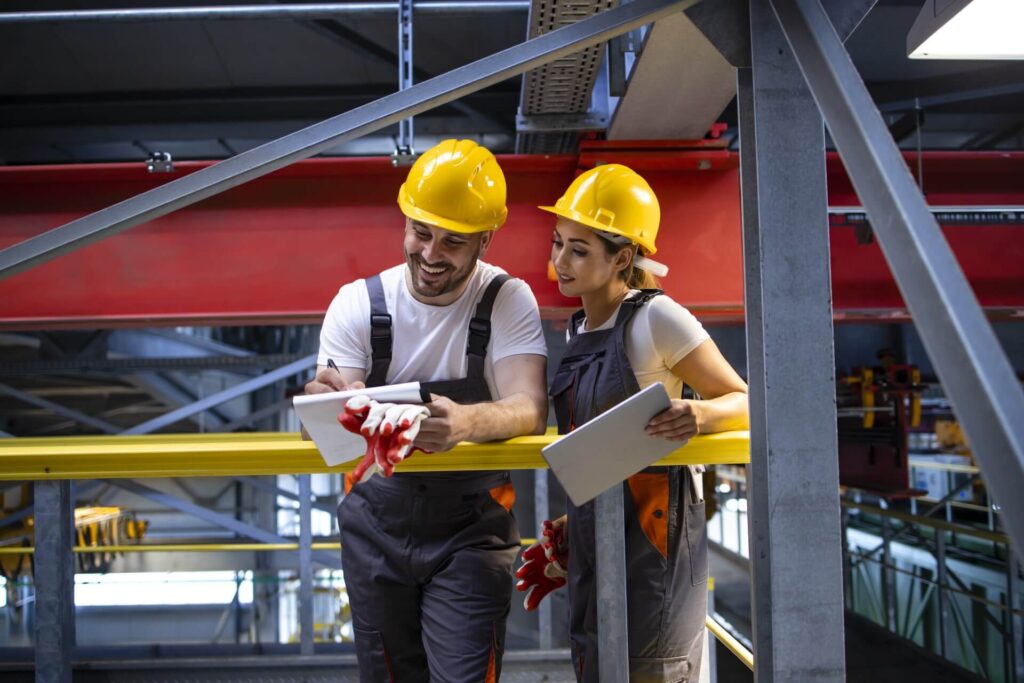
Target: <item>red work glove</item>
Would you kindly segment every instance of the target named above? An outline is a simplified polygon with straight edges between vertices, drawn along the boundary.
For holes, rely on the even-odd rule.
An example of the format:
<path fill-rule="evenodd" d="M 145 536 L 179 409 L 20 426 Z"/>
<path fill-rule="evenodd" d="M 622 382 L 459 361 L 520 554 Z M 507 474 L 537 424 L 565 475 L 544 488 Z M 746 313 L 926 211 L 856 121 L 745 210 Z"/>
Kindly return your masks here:
<path fill-rule="evenodd" d="M 379 473 L 387 477 L 391 476 L 395 466 L 409 455 L 413 448 L 412 443 L 418 433 L 422 420 L 429 416 L 429 410 L 421 405 L 379 403 L 363 395 L 349 400 L 343 413 L 339 415 L 339 421 L 348 431 L 361 434 L 367 441 L 367 450 L 363 459 L 353 472 L 355 482 L 362 482 Z"/>
<path fill-rule="evenodd" d="M 565 585 L 566 581 L 568 561 L 568 545 L 564 535 L 565 516 L 557 520 L 544 522 L 542 534 L 545 539 L 527 547 L 522 556 L 524 562 L 516 572 L 518 580 L 516 587 L 518 591 L 527 591 L 523 605 L 528 612 L 534 610 L 549 593 Z"/>

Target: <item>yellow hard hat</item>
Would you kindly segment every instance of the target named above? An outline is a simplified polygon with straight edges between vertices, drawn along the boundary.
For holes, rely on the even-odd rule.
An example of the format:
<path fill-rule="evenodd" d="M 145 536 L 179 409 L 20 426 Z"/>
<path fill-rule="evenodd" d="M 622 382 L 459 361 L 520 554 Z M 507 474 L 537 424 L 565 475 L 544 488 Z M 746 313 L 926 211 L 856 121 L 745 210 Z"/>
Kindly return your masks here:
<path fill-rule="evenodd" d="M 660 207 L 654 192 L 646 181 L 632 169 L 620 164 L 608 164 L 596 167 L 578 176 L 553 206 L 542 206 L 538 208 L 577 222 L 591 228 L 625 237 L 640 245 L 645 254 L 652 255 L 656 252 L 655 244 L 660 221 Z"/>
<path fill-rule="evenodd" d="M 507 217 L 505 178 L 493 154 L 487 149 L 472 141 L 450 139 L 441 142 L 426 152 L 416 160 L 398 193 L 398 203 L 406 217 L 461 234 L 496 230 L 502 226 Z"/>

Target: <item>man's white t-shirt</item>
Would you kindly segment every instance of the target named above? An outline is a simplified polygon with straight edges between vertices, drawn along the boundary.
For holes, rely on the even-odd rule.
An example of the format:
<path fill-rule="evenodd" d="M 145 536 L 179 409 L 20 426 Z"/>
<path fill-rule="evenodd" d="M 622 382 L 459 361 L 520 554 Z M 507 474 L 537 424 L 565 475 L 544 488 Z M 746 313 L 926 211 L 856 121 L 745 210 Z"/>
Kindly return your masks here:
<path fill-rule="evenodd" d="M 406 282 L 407 265 L 403 264 L 383 271 L 380 275 L 388 310 L 392 318 L 393 352 L 387 379 L 388 384 L 412 381 L 433 381 L 464 378 L 467 372 L 466 348 L 469 322 L 486 287 L 494 277 L 506 271 L 479 260 L 464 292 L 456 301 L 446 306 L 424 304 L 413 297 Z M 500 398 L 494 384 L 494 363 L 504 358 L 521 354 L 548 355 L 536 300 L 527 283 L 512 278 L 502 286 L 495 300 L 491 315 L 491 335 L 485 362 L 485 379 L 493 397 Z M 362 369 L 368 377 L 371 368 L 370 307 L 365 279 L 360 279 L 343 286 L 328 308 L 321 332 L 318 364 L 325 367 L 329 358 L 339 367 Z"/>
<path fill-rule="evenodd" d="M 659 295 L 651 299 L 635 313 L 626 330 L 626 354 L 641 389 L 659 381 L 663 382 L 670 397 L 677 398 L 682 396 L 683 381 L 670 370 L 682 359 L 710 337 L 699 321 L 684 307 L 665 295 Z M 602 325 L 592 330 L 587 327 L 585 318 L 576 331 L 584 333 L 613 328 L 618 312 L 617 308 L 615 313 Z M 631 296 L 637 294 L 639 290 L 632 290 Z"/>

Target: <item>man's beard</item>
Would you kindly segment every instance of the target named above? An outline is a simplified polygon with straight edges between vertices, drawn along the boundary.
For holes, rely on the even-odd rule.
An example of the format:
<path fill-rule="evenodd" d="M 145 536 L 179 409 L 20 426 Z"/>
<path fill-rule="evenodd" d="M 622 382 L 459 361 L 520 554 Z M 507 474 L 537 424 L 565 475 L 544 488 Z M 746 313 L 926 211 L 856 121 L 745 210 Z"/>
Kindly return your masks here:
<path fill-rule="evenodd" d="M 438 280 L 429 282 L 421 280 L 422 272 L 418 264 L 425 263 L 419 255 L 412 255 L 406 252 L 407 265 L 410 269 L 412 286 L 418 295 L 425 297 L 439 297 L 459 289 L 468 279 L 472 275 L 481 252 L 481 248 L 478 244 L 476 251 L 461 270 L 451 270 L 452 264 L 445 262 L 441 265 L 448 269 Z"/>

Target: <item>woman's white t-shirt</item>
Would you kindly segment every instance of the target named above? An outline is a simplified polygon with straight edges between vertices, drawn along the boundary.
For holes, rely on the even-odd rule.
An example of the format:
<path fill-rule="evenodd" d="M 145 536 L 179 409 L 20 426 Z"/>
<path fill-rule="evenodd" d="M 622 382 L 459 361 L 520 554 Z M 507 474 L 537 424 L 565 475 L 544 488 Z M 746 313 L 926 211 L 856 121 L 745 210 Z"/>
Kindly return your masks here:
<path fill-rule="evenodd" d="M 670 397 L 681 397 L 683 381 L 672 373 L 671 368 L 710 337 L 699 321 L 684 307 L 665 295 L 654 297 L 638 310 L 628 325 L 626 332 L 626 354 L 641 389 L 659 381 L 663 382 Z M 594 330 L 588 329 L 585 317 L 576 332 L 584 333 L 613 328 L 618 314 L 617 309 L 606 322 Z M 638 294 L 638 290 L 632 290 L 630 296 Z"/>

